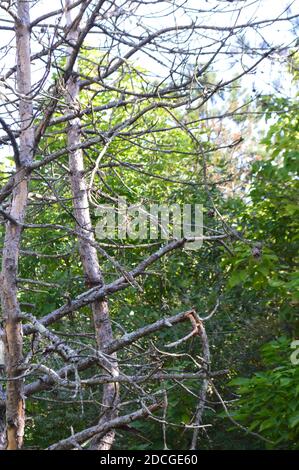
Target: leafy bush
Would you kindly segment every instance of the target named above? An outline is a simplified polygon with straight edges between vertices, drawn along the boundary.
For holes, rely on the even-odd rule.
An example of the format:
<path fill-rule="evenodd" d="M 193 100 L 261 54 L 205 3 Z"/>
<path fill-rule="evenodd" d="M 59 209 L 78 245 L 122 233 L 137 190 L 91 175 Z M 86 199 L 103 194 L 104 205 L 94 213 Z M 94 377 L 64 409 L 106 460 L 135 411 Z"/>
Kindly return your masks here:
<path fill-rule="evenodd" d="M 293 364 L 291 360 L 292 351 L 291 346 L 291 341 L 285 336 L 264 345 L 261 350 L 261 357 L 265 370 L 256 373 L 249 378 L 234 378 L 230 383 L 236 390 L 240 398 L 234 402 L 232 416 L 239 422 L 247 426 L 250 431 L 257 432 L 270 441 L 267 447 L 272 448 L 299 449 L 299 365 Z"/>

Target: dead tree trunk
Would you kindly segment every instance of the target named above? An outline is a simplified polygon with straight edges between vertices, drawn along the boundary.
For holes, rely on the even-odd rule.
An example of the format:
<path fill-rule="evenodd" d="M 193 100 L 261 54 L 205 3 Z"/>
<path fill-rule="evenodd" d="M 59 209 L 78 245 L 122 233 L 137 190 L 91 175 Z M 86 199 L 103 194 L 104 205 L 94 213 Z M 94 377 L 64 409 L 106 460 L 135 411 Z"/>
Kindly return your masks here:
<path fill-rule="evenodd" d="M 25 167 L 32 161 L 34 142 L 34 133 L 32 124 L 33 116 L 31 93 L 30 29 L 29 3 L 19 0 L 17 4 L 17 17 L 15 21 L 17 64 L 17 92 L 19 100 L 19 114 L 20 122 L 19 151 L 15 158 L 18 172 L 15 177 L 15 186 L 12 196 L 10 212 L 11 220 L 7 220 L 3 253 L 1 288 L 2 307 L 5 331 L 5 369 L 7 377 L 6 396 L 6 437 L 8 450 L 21 449 L 23 442 L 24 426 L 25 420 L 23 388 L 23 379 L 16 379 L 20 374 L 20 367 L 23 361 L 23 349 L 22 326 L 19 318 L 20 310 L 17 294 L 17 278 L 19 254 L 22 229 L 21 224 L 24 220 L 28 194 L 28 175 Z"/>
<path fill-rule="evenodd" d="M 0 381 L 0 450 L 5 450 L 6 446 L 6 429 L 5 420 L 6 422 L 5 413 L 5 393 L 2 386 L 2 384 Z M 4 378 L 3 377 L 3 371 L 5 366 L 4 351 L 4 332 L 0 327 L 0 379 Z"/>
<path fill-rule="evenodd" d="M 5 404 L 3 400 L 5 397 L 1 384 L 0 386 L 0 451 L 6 449 L 6 436 L 5 417 Z"/>
<path fill-rule="evenodd" d="M 80 257 L 88 288 L 98 285 L 103 285 L 104 281 L 100 268 L 96 249 L 86 240 L 86 238 L 93 242 L 94 240 L 92 229 L 88 196 L 88 190 L 84 176 L 84 162 L 82 150 L 69 151 L 69 165 L 73 202 L 74 214 L 76 221 L 78 233 L 83 235 L 85 239 L 78 237 Z M 113 336 L 107 300 L 98 300 L 92 303 L 92 308 L 96 339 L 98 349 L 101 350 L 107 346 L 112 340 Z M 119 391 L 117 382 L 103 385 L 102 406 L 100 424 L 103 424 L 117 416 L 117 407 Z M 67 100 L 70 108 L 74 109 L 78 106 L 79 90 L 79 85 L 75 67 L 72 74 L 67 83 L 66 88 Z M 68 135 L 68 148 L 73 148 L 79 144 L 81 139 L 80 126 L 80 119 L 76 118 L 69 122 Z M 111 430 L 104 436 L 93 439 L 91 447 L 100 450 L 109 450 L 113 444 L 115 432 Z M 67 12 L 67 24 L 69 28 L 68 41 L 75 48 L 78 40 L 79 32 L 76 26 L 76 21 L 72 21 L 70 11 Z M 118 375 L 117 359 L 115 354 L 105 364 L 106 370 L 110 372 L 111 376 Z M 66 0 L 66 7 L 70 6 L 71 0 Z"/>

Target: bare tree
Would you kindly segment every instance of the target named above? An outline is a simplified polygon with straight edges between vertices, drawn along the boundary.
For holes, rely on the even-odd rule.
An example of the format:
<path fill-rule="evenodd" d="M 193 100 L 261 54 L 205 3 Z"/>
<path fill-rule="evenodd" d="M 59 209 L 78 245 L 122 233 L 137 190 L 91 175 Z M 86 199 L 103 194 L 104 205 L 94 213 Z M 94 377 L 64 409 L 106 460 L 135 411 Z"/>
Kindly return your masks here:
<path fill-rule="evenodd" d="M 242 113 L 242 109 L 226 109 L 218 117 L 211 113 L 210 103 L 268 60 L 281 60 L 293 43 L 293 38 L 278 42 L 266 33 L 268 25 L 291 24 L 299 14 L 282 7 L 277 15 L 255 19 L 248 16 L 254 2 L 200 2 L 173 0 L 164 1 L 68 0 L 55 4 L 53 10 L 42 2 L 19 0 L 15 2 L 1 2 L 0 31 L 8 37 L 1 44 L 2 59 L 5 64 L 1 73 L 1 142 L 6 156 L 11 155 L 16 166 L 13 170 L 6 158 L 4 173 L 7 177 L 0 189 L 0 215 L 5 232 L 2 253 L 1 294 L 5 352 L 4 390 L 0 385 L 0 448 L 22 449 L 25 423 L 25 401 L 52 390 L 66 390 L 75 402 L 82 402 L 82 390 L 101 390 L 102 396 L 96 424 L 65 438 L 48 449 L 88 448 L 106 450 L 113 446 L 116 429 L 147 417 L 166 426 L 176 425 L 167 420 L 167 381 L 186 388 L 183 381 L 194 380 L 200 383 L 193 422 L 189 426 L 193 432 L 191 448 L 196 449 L 203 418 L 209 382 L 222 371 L 212 371 L 205 323 L 212 315 L 203 318 L 192 308 L 177 314 L 161 315 L 161 319 L 128 332 L 119 324 L 115 325 L 122 333 L 115 336 L 107 299 L 126 289 L 142 290 L 141 281 L 153 264 L 193 242 L 195 237 L 184 237 L 164 243 L 131 244 L 112 241 L 96 241 L 93 219 L 93 208 L 104 201 L 115 202 L 118 196 L 109 185 L 105 170 L 113 170 L 117 179 L 121 179 L 118 170 L 141 174 L 149 180 L 158 179 L 181 185 L 204 188 L 220 222 L 217 232 L 209 231 L 201 238 L 211 244 L 230 244 L 241 237 L 220 216 L 209 190 L 222 181 L 208 171 L 206 150 L 198 135 L 198 125 Z M 125 161 L 118 149 L 127 146 L 136 151 L 175 153 L 176 149 L 167 149 L 159 144 L 159 135 L 178 129 L 190 139 L 194 159 L 200 162 L 201 176 L 188 182 L 176 174 L 163 176 L 140 164 Z M 57 287 L 54 280 L 43 280 L 41 268 L 35 279 L 19 278 L 19 259 L 55 260 L 68 273 L 66 259 L 77 254 L 86 288 L 64 293 L 65 303 L 45 314 L 39 311 L 42 306 L 30 304 L 32 286 L 49 292 Z M 85 332 L 63 333 L 55 327 L 69 320 L 74 312 L 81 312 L 85 306 L 92 309 L 94 339 Z M 69 253 L 43 250 L 39 251 L 31 243 L 30 234 L 41 233 L 41 239 L 60 237 L 70 249 Z M 184 337 L 160 347 L 150 340 L 152 334 L 169 329 L 172 333 L 182 322 L 190 326 Z M 176 351 L 177 346 L 187 343 L 197 337 L 202 354 L 201 359 Z M 124 266 L 122 253 L 135 248 L 142 251 L 142 258 L 132 266 Z M 190 372 L 168 370 L 168 359 L 190 361 Z M 19 303 L 23 285 L 28 286 L 27 310 Z M 53 223 L 51 216 L 52 203 L 63 218 Z M 261 41 L 253 47 L 250 41 L 252 31 L 259 35 Z M 233 140 L 224 146 L 228 152 L 241 143 Z M 108 283 L 103 274 L 108 265 L 113 274 Z M 151 393 L 147 386 L 149 382 L 162 385 Z M 129 390 L 134 399 L 122 398 L 121 390 Z M 143 358 L 142 368 L 135 360 L 140 354 Z M 216 141 L 212 151 L 222 147 Z M 157 111 L 164 113 L 159 122 Z M 139 342 L 148 338 L 146 347 Z"/>

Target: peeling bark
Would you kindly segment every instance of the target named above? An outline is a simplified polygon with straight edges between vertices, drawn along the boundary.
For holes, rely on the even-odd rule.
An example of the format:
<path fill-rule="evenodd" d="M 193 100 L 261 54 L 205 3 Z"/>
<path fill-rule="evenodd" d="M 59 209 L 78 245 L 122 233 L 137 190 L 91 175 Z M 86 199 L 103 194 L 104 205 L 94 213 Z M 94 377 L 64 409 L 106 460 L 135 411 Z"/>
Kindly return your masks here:
<path fill-rule="evenodd" d="M 8 380 L 6 388 L 6 437 L 8 450 L 20 449 L 23 444 L 25 417 L 25 406 L 23 392 L 23 379 L 15 380 L 19 373 L 19 369 L 23 361 L 23 344 L 22 325 L 19 318 L 20 310 L 17 294 L 17 281 L 18 265 L 22 227 L 8 220 L 6 227 L 2 263 L 1 286 L 1 294 L 2 308 L 5 332 L 4 338 L 5 348 L 5 367 Z M 10 216 L 19 223 L 23 223 L 27 204 L 28 190 L 28 178 L 26 167 L 32 161 L 34 138 L 32 122 L 33 118 L 32 102 L 30 98 L 31 88 L 30 32 L 29 3 L 19 0 L 17 4 L 18 10 L 18 18 L 15 22 L 17 59 L 17 89 L 19 96 L 20 135 L 19 140 L 19 159 L 16 163 L 18 171 L 15 177 L 15 187 L 12 194 Z"/>
<path fill-rule="evenodd" d="M 6 420 L 5 393 L 2 386 L 2 384 L 0 381 L 0 450 L 5 450 L 7 444 L 6 441 Z M 0 377 L 2 380 L 3 376 L 3 371 L 5 363 L 4 358 L 4 332 L 0 327 Z"/>
<path fill-rule="evenodd" d="M 84 162 L 82 148 L 73 151 L 69 151 L 69 164 L 73 203 L 74 214 L 77 226 L 76 230 L 83 235 L 85 239 L 78 237 L 80 257 L 87 285 L 90 288 L 94 286 L 102 286 L 104 282 L 100 268 L 96 248 L 87 241 L 93 242 L 94 238 L 91 221 L 87 187 L 84 175 Z M 92 304 L 92 309 L 96 340 L 98 349 L 101 350 L 107 346 L 113 339 L 113 334 L 109 314 L 108 302 L 105 298 L 101 300 L 95 300 Z M 103 386 L 102 405 L 102 411 L 99 426 L 113 419 L 118 415 L 116 410 L 119 396 L 119 385 L 116 383 L 108 383 Z M 73 72 L 67 82 L 66 89 L 67 101 L 71 109 L 76 109 L 79 92 L 79 84 L 75 68 L 73 68 Z M 80 119 L 77 117 L 70 121 L 68 131 L 68 148 L 75 148 L 81 142 L 80 123 Z M 106 435 L 98 439 L 95 437 L 91 444 L 91 449 L 105 450 L 109 450 L 113 444 L 115 434 L 114 430 L 110 430 Z M 68 40 L 70 44 L 76 45 L 78 40 L 79 31 L 76 27 L 76 21 L 72 22 L 70 11 L 67 11 L 67 24 L 69 28 Z M 118 375 L 118 370 L 116 354 L 111 356 L 111 360 L 107 360 L 105 366 L 110 373 L 112 377 Z M 66 6 L 70 6 L 70 1 L 66 0 Z"/>

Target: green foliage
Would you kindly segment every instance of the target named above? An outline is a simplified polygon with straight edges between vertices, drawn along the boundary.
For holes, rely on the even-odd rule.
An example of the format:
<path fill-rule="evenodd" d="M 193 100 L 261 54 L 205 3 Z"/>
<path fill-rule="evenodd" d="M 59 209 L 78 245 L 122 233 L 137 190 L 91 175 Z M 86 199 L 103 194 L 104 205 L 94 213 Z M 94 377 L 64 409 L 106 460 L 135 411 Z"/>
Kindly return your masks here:
<path fill-rule="evenodd" d="M 270 441 L 266 446 L 272 448 L 298 449 L 299 425 L 298 387 L 299 371 L 298 365 L 292 364 L 290 358 L 292 351 L 290 347 L 292 339 L 298 337 L 298 288 L 299 282 L 298 261 L 298 207 L 297 203 L 298 191 L 298 138 L 299 124 L 296 101 L 269 97 L 263 101 L 266 118 L 271 120 L 270 128 L 262 142 L 267 154 L 252 165 L 252 180 L 249 193 L 245 200 L 230 200 L 229 206 L 235 214 L 235 227 L 241 232 L 243 237 L 253 242 L 244 247 L 241 242 L 235 250 L 233 259 L 223 258 L 223 266 L 228 276 L 227 289 L 233 299 L 238 295 L 238 304 L 253 305 L 253 297 L 256 296 L 256 309 L 252 318 L 247 314 L 248 347 L 261 347 L 261 355 L 256 355 L 254 368 L 242 365 L 242 374 L 236 367 L 234 374 L 238 376 L 229 383 L 235 387 L 240 397 L 231 407 L 232 416 L 251 431 L 257 432 Z M 255 328 L 260 322 L 261 315 L 265 318 L 265 326 L 259 329 Z M 279 338 L 269 342 L 268 334 Z"/>
<path fill-rule="evenodd" d="M 256 431 L 270 441 L 267 446 L 271 448 L 299 449 L 299 370 L 299 366 L 292 364 L 290 357 L 292 352 L 289 339 L 284 336 L 263 346 L 261 350 L 262 365 L 265 369 L 254 374 L 249 378 L 238 377 L 230 382 L 240 397 L 233 405 L 231 413 L 235 420 L 243 424 L 251 431 Z"/>
<path fill-rule="evenodd" d="M 237 229 L 243 230 L 243 236 L 257 244 L 245 247 L 241 243 L 235 250 L 235 255 L 233 260 L 224 259 L 224 265 L 229 276 L 228 287 L 232 288 L 242 284 L 246 289 L 259 291 L 261 296 L 268 300 L 267 307 L 278 312 L 280 318 L 292 325 L 296 330 L 296 311 L 298 304 L 298 287 L 299 283 L 298 262 L 299 247 L 298 242 L 298 206 L 297 202 L 299 186 L 298 171 L 298 163 L 299 123 L 296 102 L 279 99 L 267 100 L 267 111 L 275 121 L 270 127 L 268 133 L 262 142 L 266 148 L 267 156 L 255 162 L 252 167 L 252 181 L 250 191 L 246 201 L 231 201 L 231 207 L 236 214 L 237 224 Z"/>

